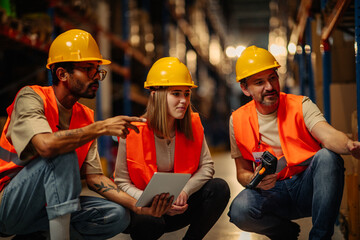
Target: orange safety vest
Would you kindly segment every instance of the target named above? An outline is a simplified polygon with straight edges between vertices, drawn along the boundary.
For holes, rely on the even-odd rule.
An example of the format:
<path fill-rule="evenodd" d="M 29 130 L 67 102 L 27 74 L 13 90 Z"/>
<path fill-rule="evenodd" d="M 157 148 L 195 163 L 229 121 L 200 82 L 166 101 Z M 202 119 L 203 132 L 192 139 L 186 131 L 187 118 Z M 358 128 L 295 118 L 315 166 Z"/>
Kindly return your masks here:
<path fill-rule="evenodd" d="M 6 137 L 6 135 L 11 118 L 11 116 L 14 106 L 15 100 L 7 109 L 8 118 L 4 126 L 0 140 L 0 191 L 8 184 L 13 177 L 23 168 L 26 163 L 20 160 L 11 142 Z M 55 95 L 52 87 L 44 87 L 33 85 L 35 86 L 29 86 L 43 99 L 45 115 L 52 130 L 54 132 L 58 131 L 59 117 L 58 108 Z M 69 129 L 77 129 L 88 125 L 94 122 L 94 115 L 91 109 L 77 102 L 72 109 L 72 114 Z M 93 141 L 91 141 L 76 149 L 79 165 L 81 167 L 85 159 L 91 145 Z"/>
<path fill-rule="evenodd" d="M 305 170 L 307 166 L 297 166 L 314 155 L 317 151 L 321 149 L 320 143 L 314 139 L 307 129 L 303 118 L 302 107 L 303 96 L 299 96 L 290 94 L 280 93 L 280 101 L 277 114 L 277 119 L 280 141 L 283 152 L 287 162 L 287 166 L 278 175 L 278 179 L 285 179 L 297 174 Z M 259 126 L 256 108 L 254 100 L 252 101 L 233 112 L 233 127 L 237 145 L 244 159 L 256 161 L 251 153 L 268 151 L 274 154 L 274 153 L 270 146 L 260 141 Z"/>
<path fill-rule="evenodd" d="M 134 122 L 133 124 L 137 126 L 140 132 L 139 134 L 132 130 L 130 132 L 126 140 L 127 164 L 130 178 L 137 188 L 144 190 L 153 175 L 157 170 L 156 152 L 154 135 L 153 131 L 149 128 L 147 123 L 142 123 Z M 204 135 L 204 132 L 199 115 L 196 113 L 192 113 L 192 127 L 194 139 L 193 141 L 186 138 L 186 137 L 183 133 L 176 131 L 175 139 L 174 168 L 174 173 L 190 173 L 192 174 L 197 171 L 201 154 Z"/>

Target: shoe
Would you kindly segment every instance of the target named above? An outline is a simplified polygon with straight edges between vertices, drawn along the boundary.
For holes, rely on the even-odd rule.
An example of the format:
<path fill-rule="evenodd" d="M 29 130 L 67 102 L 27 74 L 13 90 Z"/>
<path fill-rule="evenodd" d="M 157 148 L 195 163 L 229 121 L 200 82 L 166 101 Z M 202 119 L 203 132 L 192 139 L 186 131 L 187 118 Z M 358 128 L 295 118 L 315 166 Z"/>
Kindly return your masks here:
<path fill-rule="evenodd" d="M 11 237 L 13 235 L 3 234 L 5 233 L 0 233 L 0 237 Z"/>
<path fill-rule="evenodd" d="M 48 239 L 45 233 L 46 232 L 39 232 L 41 231 L 27 234 L 19 234 L 12 238 L 12 240 L 46 240 Z"/>
<path fill-rule="evenodd" d="M 297 223 L 289 221 L 289 224 L 286 224 L 286 226 L 281 226 L 281 234 L 279 235 L 266 235 L 272 240 L 297 240 L 300 232 L 300 227 Z"/>

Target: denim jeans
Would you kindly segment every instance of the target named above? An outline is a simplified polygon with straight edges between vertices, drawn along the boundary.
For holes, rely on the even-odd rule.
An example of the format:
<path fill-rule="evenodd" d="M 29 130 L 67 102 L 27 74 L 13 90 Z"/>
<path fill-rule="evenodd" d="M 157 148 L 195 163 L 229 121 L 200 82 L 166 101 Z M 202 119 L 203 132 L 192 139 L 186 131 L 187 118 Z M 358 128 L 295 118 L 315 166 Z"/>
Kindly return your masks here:
<path fill-rule="evenodd" d="M 92 240 L 108 239 L 124 231 L 130 223 L 130 215 L 129 210 L 118 204 L 101 198 L 88 196 L 81 196 L 80 199 L 81 210 L 73 213 L 71 219 L 71 224 L 74 229 L 85 239 L 94 239 Z"/>
<path fill-rule="evenodd" d="M 314 155 L 310 164 L 305 171 L 291 178 L 277 182 L 274 188 L 266 191 L 257 189 L 255 190 L 245 189 L 239 193 L 232 203 L 228 214 L 231 222 L 241 229 L 245 231 L 266 235 L 271 238 L 275 239 L 279 236 L 284 236 L 284 230 L 291 228 L 291 220 L 312 216 L 312 221 L 313 225 L 308 238 L 312 240 L 323 239 L 330 239 L 334 231 L 334 224 L 338 215 L 343 192 L 344 182 L 344 161 L 339 155 L 325 148 L 320 150 Z"/>
<path fill-rule="evenodd" d="M 160 238 L 164 233 L 178 230 L 190 224 L 190 225 L 183 239 L 188 240 L 197 240 L 202 239 L 216 222 L 223 212 L 230 198 L 230 190 L 227 183 L 222 179 L 216 178 L 210 180 L 198 191 L 189 197 L 188 202 L 188 209 L 182 214 L 173 216 L 165 215 L 159 218 L 131 213 L 131 224 L 125 233 L 130 233 L 132 239 L 137 240 L 154 240 Z"/>
<path fill-rule="evenodd" d="M 129 213 L 122 206 L 104 199 L 92 197 L 79 197 L 81 190 L 80 174 L 76 152 L 72 152 L 48 159 L 39 157 L 30 161 L 11 181 L 4 190 L 0 208 L 0 232 L 8 235 L 19 234 L 25 234 L 37 231 L 47 231 L 49 228 L 49 220 L 53 219 L 60 216 L 71 213 L 71 222 L 74 228 L 86 239 L 106 239 L 115 235 L 123 231 L 128 225 L 130 221 Z"/>

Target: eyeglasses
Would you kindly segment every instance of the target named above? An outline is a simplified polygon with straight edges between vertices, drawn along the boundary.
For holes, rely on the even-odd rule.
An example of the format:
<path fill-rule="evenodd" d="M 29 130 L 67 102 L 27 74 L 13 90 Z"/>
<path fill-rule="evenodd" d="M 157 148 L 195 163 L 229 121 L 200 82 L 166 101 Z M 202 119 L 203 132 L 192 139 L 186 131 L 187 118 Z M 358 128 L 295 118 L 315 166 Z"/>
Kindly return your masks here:
<path fill-rule="evenodd" d="M 107 74 L 107 71 L 103 69 L 100 69 L 100 70 L 95 67 L 84 67 L 76 66 L 75 68 L 83 69 L 83 70 L 87 72 L 87 74 L 90 79 L 94 79 L 97 74 L 99 74 L 100 78 L 99 81 L 100 81 L 104 80 Z"/>

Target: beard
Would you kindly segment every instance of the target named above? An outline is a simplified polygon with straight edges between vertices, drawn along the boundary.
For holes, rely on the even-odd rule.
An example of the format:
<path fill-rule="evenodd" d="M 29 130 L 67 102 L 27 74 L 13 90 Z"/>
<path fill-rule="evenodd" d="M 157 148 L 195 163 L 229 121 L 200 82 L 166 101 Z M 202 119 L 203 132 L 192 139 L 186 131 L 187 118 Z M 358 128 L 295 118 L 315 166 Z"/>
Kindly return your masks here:
<path fill-rule="evenodd" d="M 79 98 L 83 98 L 92 99 L 96 97 L 96 91 L 93 90 L 92 87 L 95 86 L 99 87 L 99 85 L 98 81 L 93 82 L 87 85 L 77 79 L 73 79 L 73 83 L 74 83 L 70 88 L 68 85 L 68 88 L 71 94 L 76 97 Z"/>
<path fill-rule="evenodd" d="M 279 99 L 279 94 L 276 90 L 272 90 L 274 91 L 266 92 L 263 96 L 262 94 L 260 103 L 265 106 L 271 106 L 277 104 Z M 270 96 L 268 96 L 268 94 L 273 94 Z"/>

